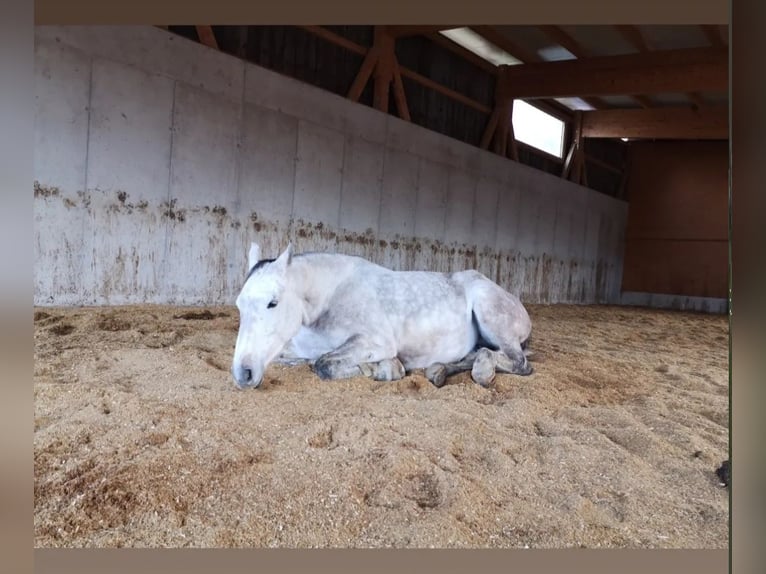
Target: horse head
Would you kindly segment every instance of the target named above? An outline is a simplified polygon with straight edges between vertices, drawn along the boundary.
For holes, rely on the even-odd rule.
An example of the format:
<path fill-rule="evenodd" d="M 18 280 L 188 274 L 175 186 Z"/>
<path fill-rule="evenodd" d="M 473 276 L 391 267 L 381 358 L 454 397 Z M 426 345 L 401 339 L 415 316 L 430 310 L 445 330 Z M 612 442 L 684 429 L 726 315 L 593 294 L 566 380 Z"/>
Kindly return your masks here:
<path fill-rule="evenodd" d="M 261 384 L 266 367 L 275 359 L 301 327 L 302 317 L 301 299 L 288 279 L 292 256 L 292 247 L 290 243 L 277 259 L 260 259 L 260 247 L 252 242 L 248 259 L 249 272 L 244 285 L 236 300 L 240 321 L 232 367 L 232 374 L 237 388 L 257 387 Z"/>

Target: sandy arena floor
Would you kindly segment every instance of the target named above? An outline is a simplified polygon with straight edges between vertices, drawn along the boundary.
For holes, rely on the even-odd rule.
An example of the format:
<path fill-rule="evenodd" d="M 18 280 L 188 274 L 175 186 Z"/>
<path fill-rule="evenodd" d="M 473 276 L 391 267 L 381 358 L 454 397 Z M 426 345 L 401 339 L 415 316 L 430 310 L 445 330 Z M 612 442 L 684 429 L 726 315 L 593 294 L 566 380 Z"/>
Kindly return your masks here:
<path fill-rule="evenodd" d="M 152 306 L 82 309 L 39 308 L 35 310 L 35 519 L 36 547 L 132 546 L 213 547 L 589 547 L 728 548 L 728 492 L 714 472 L 728 456 L 728 328 L 727 317 L 624 308 L 528 305 L 533 321 L 534 375 L 525 378 L 498 374 L 492 389 L 480 388 L 464 372 L 437 390 L 419 372 L 391 384 L 362 379 L 322 382 L 306 367 L 271 366 L 261 389 L 236 391 L 228 371 L 236 335 L 237 313 L 234 307 L 185 308 Z"/>

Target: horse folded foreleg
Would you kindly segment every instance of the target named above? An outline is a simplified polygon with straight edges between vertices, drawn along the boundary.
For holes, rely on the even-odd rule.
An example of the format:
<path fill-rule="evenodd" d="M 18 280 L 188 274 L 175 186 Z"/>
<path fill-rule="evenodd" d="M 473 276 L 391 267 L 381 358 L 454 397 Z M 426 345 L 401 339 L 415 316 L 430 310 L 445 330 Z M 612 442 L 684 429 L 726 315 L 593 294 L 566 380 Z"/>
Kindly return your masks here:
<path fill-rule="evenodd" d="M 404 377 L 406 373 L 404 366 L 398 358 L 393 358 L 374 363 L 361 363 L 359 366 L 362 374 L 377 381 L 391 381 L 398 380 Z"/>
<path fill-rule="evenodd" d="M 389 353 L 380 346 L 370 342 L 359 334 L 350 338 L 342 345 L 333 351 L 318 358 L 313 366 L 313 370 L 323 379 L 338 379 L 364 375 L 379 380 L 390 381 L 402 378 L 405 374 L 404 367 L 397 357 L 385 357 Z"/>

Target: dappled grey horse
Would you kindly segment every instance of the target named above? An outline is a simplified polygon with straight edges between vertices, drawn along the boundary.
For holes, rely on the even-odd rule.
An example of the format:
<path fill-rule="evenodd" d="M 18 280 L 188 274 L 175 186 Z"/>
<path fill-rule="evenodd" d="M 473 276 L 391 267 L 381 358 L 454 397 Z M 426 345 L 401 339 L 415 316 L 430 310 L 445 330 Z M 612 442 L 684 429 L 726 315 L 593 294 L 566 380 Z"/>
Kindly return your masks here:
<path fill-rule="evenodd" d="M 293 254 L 291 244 L 275 259 L 261 259 L 260 247 L 253 242 L 248 257 L 249 272 L 236 302 L 241 317 L 231 371 L 238 388 L 260 386 L 268 364 L 274 361 L 291 364 L 308 362 L 322 379 L 336 379 L 365 375 L 378 380 L 397 380 L 413 369 L 426 369 L 426 376 L 437 386 L 443 385 L 447 376 L 460 371 L 471 370 L 473 379 L 483 385 L 490 383 L 498 371 L 522 375 L 533 373 L 524 351 L 531 332 L 531 321 L 525 308 L 517 298 L 475 270 L 446 273 L 418 271 L 393 271 L 356 256 L 324 253 Z"/>

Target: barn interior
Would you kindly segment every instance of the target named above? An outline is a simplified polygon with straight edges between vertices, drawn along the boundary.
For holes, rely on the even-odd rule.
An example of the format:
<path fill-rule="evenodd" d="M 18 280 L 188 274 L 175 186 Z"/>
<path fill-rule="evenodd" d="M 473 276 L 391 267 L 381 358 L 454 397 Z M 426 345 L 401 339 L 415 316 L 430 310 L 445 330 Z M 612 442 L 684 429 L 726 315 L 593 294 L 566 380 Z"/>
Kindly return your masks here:
<path fill-rule="evenodd" d="M 38 26 L 35 31 L 34 235 L 35 375 L 35 546 L 40 547 L 136 546 L 307 547 L 727 548 L 728 494 L 715 473 L 728 456 L 729 106 L 728 25 L 502 26 L 156 26 Z M 332 251 L 360 255 L 393 269 L 478 270 L 521 298 L 533 319 L 534 376 L 498 375 L 490 389 L 473 384 L 466 373 L 438 390 L 417 372 L 388 385 L 362 378 L 320 382 L 308 368 L 272 366 L 263 387 L 248 393 L 234 390 L 229 369 L 239 320 L 233 302 L 245 279 L 250 241 L 258 241 L 265 257 L 275 257 L 290 241 L 296 251 Z"/>
<path fill-rule="evenodd" d="M 36 217 L 58 222 L 38 230 L 35 302 L 68 304 L 146 302 L 230 302 L 242 278 L 246 246 L 257 235 L 273 255 L 292 240 L 297 250 L 337 250 L 363 255 L 394 268 L 453 269 L 475 267 L 530 302 L 622 303 L 726 312 L 728 295 L 728 87 L 727 26 L 180 26 L 116 29 L 112 40 L 104 28 L 42 28 L 37 32 L 38 100 L 36 154 Z"/>

